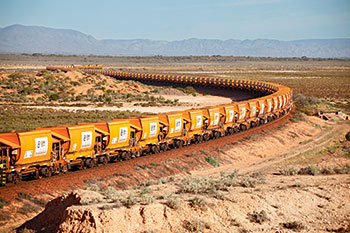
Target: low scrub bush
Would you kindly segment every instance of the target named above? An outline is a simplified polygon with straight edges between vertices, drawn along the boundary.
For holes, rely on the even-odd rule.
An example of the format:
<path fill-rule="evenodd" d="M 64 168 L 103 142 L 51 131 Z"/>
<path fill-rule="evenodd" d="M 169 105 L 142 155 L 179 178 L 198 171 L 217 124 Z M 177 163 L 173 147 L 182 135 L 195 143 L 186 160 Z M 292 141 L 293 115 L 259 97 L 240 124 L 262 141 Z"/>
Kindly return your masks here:
<path fill-rule="evenodd" d="M 209 223 L 196 219 L 192 219 L 188 220 L 184 220 L 183 225 L 184 228 L 190 232 L 196 232 L 203 231 L 205 229 L 211 229 L 211 225 Z"/>
<path fill-rule="evenodd" d="M 302 106 L 316 105 L 317 104 L 320 102 L 318 98 L 311 96 L 311 97 L 303 95 L 304 94 L 297 94 L 293 96 L 294 103 L 297 105 Z"/>
<path fill-rule="evenodd" d="M 301 168 L 298 172 L 299 175 L 318 175 L 322 172 L 321 171 L 320 167 L 314 165 L 310 165 L 304 168 Z"/>
<path fill-rule="evenodd" d="M 108 198 L 114 201 L 118 200 L 120 198 L 116 189 L 110 186 L 104 191 L 104 193 L 103 194 Z"/>
<path fill-rule="evenodd" d="M 170 208 L 176 210 L 180 208 L 181 206 L 181 202 L 179 198 L 172 196 L 170 196 L 166 202 L 165 204 Z"/>
<path fill-rule="evenodd" d="M 218 161 L 217 161 L 215 157 L 209 156 L 205 158 L 206 161 L 212 165 L 216 167 L 220 167 L 220 165 Z"/>
<path fill-rule="evenodd" d="M 282 224 L 284 228 L 295 230 L 301 230 L 305 228 L 304 224 L 302 222 L 296 221 L 292 221 L 290 222 L 286 222 Z"/>
<path fill-rule="evenodd" d="M 148 205 L 154 202 L 155 200 L 153 196 L 148 194 L 144 194 L 143 196 L 142 194 L 139 200 L 139 203 L 143 205 Z"/>
<path fill-rule="evenodd" d="M 293 167 L 288 167 L 290 168 L 286 168 L 280 169 L 280 174 L 288 176 L 292 176 L 297 175 L 299 170 L 298 169 Z"/>
<path fill-rule="evenodd" d="M 249 218 L 251 222 L 259 223 L 260 224 L 264 222 L 269 219 L 268 218 L 267 213 L 263 210 L 259 211 L 261 212 L 255 210 L 252 214 L 249 214 Z"/>
<path fill-rule="evenodd" d="M 196 196 L 197 197 L 193 197 L 195 198 L 189 200 L 189 202 L 190 206 L 194 208 L 198 208 L 202 210 L 206 210 L 207 204 L 206 200 L 204 198 Z"/>
<path fill-rule="evenodd" d="M 129 208 L 134 205 L 138 203 L 138 201 L 139 201 L 137 197 L 136 198 L 133 194 L 129 194 L 126 198 L 121 200 L 121 203 L 125 206 Z"/>

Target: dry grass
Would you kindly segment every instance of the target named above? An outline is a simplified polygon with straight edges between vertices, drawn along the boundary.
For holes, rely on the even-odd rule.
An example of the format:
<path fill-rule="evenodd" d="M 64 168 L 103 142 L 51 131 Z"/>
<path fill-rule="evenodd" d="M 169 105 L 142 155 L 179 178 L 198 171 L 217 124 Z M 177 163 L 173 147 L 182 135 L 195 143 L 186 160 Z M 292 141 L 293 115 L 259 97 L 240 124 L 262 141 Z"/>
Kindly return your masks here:
<path fill-rule="evenodd" d="M 111 120 L 117 118 L 125 118 L 133 116 L 140 116 L 142 113 L 126 111 L 125 112 L 119 111 L 86 111 L 78 110 L 74 112 L 63 110 L 44 109 L 40 109 L 28 108 L 16 105 L 0 105 L 0 132 L 8 132 L 12 130 L 29 130 L 34 129 L 40 127 L 46 127 L 59 125 L 63 125 L 76 124 L 86 122 L 96 122 L 101 120 L 106 121 Z"/>

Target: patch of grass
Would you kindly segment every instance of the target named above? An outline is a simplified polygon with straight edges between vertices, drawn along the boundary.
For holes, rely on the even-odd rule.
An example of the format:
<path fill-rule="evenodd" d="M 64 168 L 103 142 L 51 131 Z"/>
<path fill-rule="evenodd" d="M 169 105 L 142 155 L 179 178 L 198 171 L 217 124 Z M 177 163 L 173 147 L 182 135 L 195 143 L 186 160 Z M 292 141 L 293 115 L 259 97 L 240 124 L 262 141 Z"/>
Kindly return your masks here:
<path fill-rule="evenodd" d="M 256 178 L 249 176 L 243 176 L 239 182 L 239 184 L 243 187 L 255 187 L 256 183 L 257 184 L 265 183 L 265 179 L 264 177 L 260 177 Z"/>
<path fill-rule="evenodd" d="M 293 167 L 288 167 L 290 168 L 286 168 L 280 169 L 280 174 L 288 176 L 292 176 L 297 175 L 299 170 L 298 169 Z"/>
<path fill-rule="evenodd" d="M 314 176 L 320 174 L 321 170 L 320 167 L 314 165 L 310 165 L 304 168 L 301 168 L 298 172 L 299 175 L 312 175 Z"/>
<path fill-rule="evenodd" d="M 146 186 L 147 187 L 142 187 L 140 191 L 139 190 L 139 195 L 142 196 L 143 195 L 152 193 L 153 190 L 150 188 Z"/>
<path fill-rule="evenodd" d="M 249 218 L 251 222 L 259 223 L 260 224 L 268 220 L 268 218 L 267 213 L 263 210 L 259 211 L 261 212 L 255 210 L 254 212 L 248 215 Z"/>
<path fill-rule="evenodd" d="M 106 197 L 114 201 L 119 200 L 120 196 L 118 194 L 117 190 L 114 188 L 110 186 L 102 193 L 106 196 Z"/>
<path fill-rule="evenodd" d="M 19 106 L 7 105 L 2 105 L 0 108 L 0 122 L 2 122 L 0 125 L 0 132 L 8 132 L 12 130 L 31 130 L 40 127 L 47 127 L 59 125 L 66 125 L 89 122 L 96 122 L 101 120 L 106 121 L 118 118 L 125 118 L 133 116 L 140 116 L 142 113 L 126 111 L 125 112 L 119 111 L 86 111 L 78 110 L 74 112 L 66 110 L 42 109 L 28 108 Z"/>
<path fill-rule="evenodd" d="M 153 196 L 149 194 L 145 194 L 141 195 L 139 199 L 139 203 L 143 205 L 148 205 L 154 202 L 155 200 Z"/>
<path fill-rule="evenodd" d="M 226 200 L 227 199 L 226 194 L 226 193 L 219 191 L 214 191 L 213 196 L 215 198 L 221 200 Z"/>
<path fill-rule="evenodd" d="M 190 232 L 196 232 L 203 231 L 205 229 L 211 229 L 211 225 L 208 223 L 198 219 L 192 219 L 188 220 L 184 220 L 183 225 L 184 228 Z"/>
<path fill-rule="evenodd" d="M 181 206 L 181 202 L 179 198 L 178 197 L 170 196 L 166 202 L 164 203 L 170 208 L 176 210 L 180 208 Z"/>
<path fill-rule="evenodd" d="M 215 157 L 209 156 L 205 158 L 206 161 L 215 167 L 220 167 L 220 165 L 218 161 L 217 161 Z"/>
<path fill-rule="evenodd" d="M 294 175 L 318 175 L 322 174 L 326 175 L 339 174 L 350 174 L 350 164 L 347 164 L 342 167 L 334 166 L 330 166 L 321 168 L 321 167 L 314 165 L 308 165 L 307 167 L 299 169 L 293 167 L 280 169 L 280 174 L 289 176 Z"/>
<path fill-rule="evenodd" d="M 129 208 L 134 205 L 138 203 L 139 202 L 138 198 L 133 195 L 134 194 L 129 194 L 126 198 L 121 200 L 121 203 L 128 208 Z"/>
<path fill-rule="evenodd" d="M 202 210 L 206 210 L 208 204 L 206 200 L 204 198 L 198 196 L 194 197 L 195 198 L 189 200 L 189 202 L 190 206 L 194 208 L 198 208 Z"/>

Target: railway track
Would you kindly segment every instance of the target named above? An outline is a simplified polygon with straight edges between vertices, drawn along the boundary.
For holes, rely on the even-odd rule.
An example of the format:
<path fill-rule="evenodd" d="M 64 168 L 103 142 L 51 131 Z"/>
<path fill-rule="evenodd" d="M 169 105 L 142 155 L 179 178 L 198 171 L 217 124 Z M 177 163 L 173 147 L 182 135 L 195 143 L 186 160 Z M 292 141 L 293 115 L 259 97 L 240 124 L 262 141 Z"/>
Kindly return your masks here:
<path fill-rule="evenodd" d="M 260 81 L 238 80 L 218 78 L 182 76 L 118 72 L 107 70 L 103 70 L 101 65 L 90 65 L 88 66 L 50 66 L 46 69 L 68 71 L 74 69 L 80 69 L 91 74 L 102 74 L 122 79 L 128 79 L 148 82 L 175 83 L 190 85 L 230 89 L 237 89 L 251 91 L 259 93 L 260 97 L 230 104 L 148 116 L 138 118 L 118 119 L 112 122 L 87 123 L 74 126 L 61 126 L 38 129 L 22 133 L 16 133 L 0 134 L 0 155 L 2 167 L 1 171 L 3 179 L 8 182 L 16 183 L 24 177 L 33 177 L 37 179 L 54 174 L 65 173 L 67 169 L 76 168 L 81 169 L 94 167 L 100 163 L 106 165 L 108 161 L 121 161 L 144 155 L 161 157 L 168 152 L 159 154 L 159 152 L 174 148 L 180 148 L 186 145 L 199 143 L 213 139 L 218 142 L 231 139 L 233 133 L 237 139 L 242 135 L 247 135 L 274 124 L 283 120 L 293 107 L 291 89 L 282 85 Z M 29 185 L 33 181 L 25 182 Z"/>
<path fill-rule="evenodd" d="M 25 181 L 18 184 L 9 184 L 6 186 L 0 187 L 0 196 L 8 200 L 12 200 L 17 197 L 19 193 L 28 193 L 34 195 L 46 193 L 53 194 L 58 193 L 75 188 L 82 188 L 86 186 L 85 181 L 90 180 L 107 179 L 119 174 L 127 174 L 131 177 L 138 172 L 136 167 L 149 166 L 151 162 L 159 164 L 170 159 L 175 160 L 180 160 L 185 158 L 189 155 L 202 150 L 212 151 L 219 147 L 230 143 L 237 142 L 246 138 L 251 135 L 274 129 L 286 124 L 293 113 L 291 110 L 289 113 L 267 124 L 231 135 L 213 140 L 200 144 L 195 144 L 185 147 L 156 154 L 145 156 L 135 159 L 113 163 L 85 170 L 79 170 L 56 176 L 50 177 L 50 179 L 42 179 Z M 184 171 L 174 170 L 172 174 L 163 174 L 169 176 L 176 175 Z M 138 181 L 133 180 L 130 185 L 136 185 Z M 148 181 L 149 178 L 144 177 L 144 179 L 139 181 Z"/>

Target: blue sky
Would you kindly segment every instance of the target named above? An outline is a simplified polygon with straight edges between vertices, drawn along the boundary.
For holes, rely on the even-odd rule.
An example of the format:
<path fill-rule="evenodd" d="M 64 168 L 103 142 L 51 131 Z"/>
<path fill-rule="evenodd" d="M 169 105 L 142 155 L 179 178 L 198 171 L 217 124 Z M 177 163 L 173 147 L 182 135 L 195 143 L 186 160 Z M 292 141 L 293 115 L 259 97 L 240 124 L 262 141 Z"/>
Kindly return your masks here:
<path fill-rule="evenodd" d="M 309 39 L 342 38 L 350 38 L 350 0 L 221 0 L 130 0 L 14 0 L 0 0 L 0 27 L 5 27 L 14 24 L 33 25 L 60 28 L 74 29 L 93 36 L 98 39 L 142 39 L 165 40 L 179 40 L 191 38 L 220 39 L 273 39 L 286 40 Z"/>

